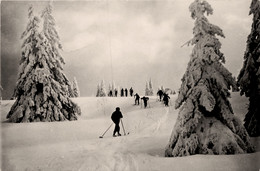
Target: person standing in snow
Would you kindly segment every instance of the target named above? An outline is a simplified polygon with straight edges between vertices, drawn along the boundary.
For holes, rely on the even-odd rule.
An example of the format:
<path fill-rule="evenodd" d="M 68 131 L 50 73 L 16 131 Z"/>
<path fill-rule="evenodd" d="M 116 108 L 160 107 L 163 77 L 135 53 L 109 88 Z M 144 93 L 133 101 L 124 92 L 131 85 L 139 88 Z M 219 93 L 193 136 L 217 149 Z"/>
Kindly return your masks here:
<path fill-rule="evenodd" d="M 113 137 L 116 137 L 116 133 L 119 135 L 117 136 L 121 136 L 120 132 L 120 128 L 119 123 L 120 123 L 120 119 L 124 117 L 123 116 L 121 112 L 119 107 L 116 107 L 116 111 L 113 112 L 111 116 L 112 121 L 115 123 L 115 129 L 114 127 Z"/>
<path fill-rule="evenodd" d="M 135 98 L 135 105 L 139 105 L 139 101 L 140 97 L 137 92 L 134 96 Z"/>
<path fill-rule="evenodd" d="M 121 97 L 125 96 L 124 95 L 124 89 L 122 87 L 121 92 Z"/>
<path fill-rule="evenodd" d="M 109 92 L 109 96 L 112 97 L 113 97 L 113 93 L 111 89 Z"/>
<path fill-rule="evenodd" d="M 168 94 L 164 93 L 163 101 L 164 101 L 165 106 L 168 106 L 169 101 L 170 97 L 169 98 Z"/>
<path fill-rule="evenodd" d="M 125 95 L 127 98 L 128 95 L 128 91 L 126 87 L 125 89 Z"/>
<path fill-rule="evenodd" d="M 157 94 L 159 97 L 160 101 L 161 101 L 163 94 L 164 94 L 162 90 L 158 90 Z"/>
<path fill-rule="evenodd" d="M 129 91 L 130 91 L 130 96 L 132 97 L 133 96 L 133 92 L 134 92 L 132 88 L 132 86 Z"/>
<path fill-rule="evenodd" d="M 144 96 L 140 99 L 143 100 L 144 104 L 144 108 L 146 108 L 147 107 L 147 103 L 149 99 L 149 97 L 146 97 Z"/>
<path fill-rule="evenodd" d="M 115 97 L 117 97 L 117 93 L 118 93 L 117 89 L 115 89 Z"/>

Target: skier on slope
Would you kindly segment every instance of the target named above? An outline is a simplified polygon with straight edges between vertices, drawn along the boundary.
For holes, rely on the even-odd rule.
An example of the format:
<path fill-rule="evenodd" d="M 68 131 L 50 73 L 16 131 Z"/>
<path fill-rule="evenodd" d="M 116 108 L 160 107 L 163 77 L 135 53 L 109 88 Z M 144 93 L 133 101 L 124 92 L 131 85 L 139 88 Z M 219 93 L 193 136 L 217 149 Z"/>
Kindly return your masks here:
<path fill-rule="evenodd" d="M 120 132 L 120 128 L 119 123 L 120 123 L 120 119 L 124 117 L 123 116 L 121 112 L 119 107 L 116 107 L 116 111 L 113 112 L 111 116 L 112 121 L 115 123 L 115 129 L 114 127 L 113 137 L 116 137 L 116 133 L 119 135 L 117 136 L 121 136 Z"/>
<path fill-rule="evenodd" d="M 125 95 L 127 98 L 128 95 L 128 91 L 126 87 L 125 89 Z"/>
<path fill-rule="evenodd" d="M 164 94 L 162 90 L 158 90 L 157 95 L 159 96 L 160 100 L 161 101 L 163 94 Z"/>
<path fill-rule="evenodd" d="M 124 89 L 122 87 L 121 92 L 121 97 L 125 96 L 124 95 Z"/>
<path fill-rule="evenodd" d="M 115 91 L 115 97 L 117 97 L 118 90 L 116 88 Z"/>
<path fill-rule="evenodd" d="M 132 98 L 133 94 L 133 91 L 134 93 L 132 86 L 129 91 L 130 91 L 130 95 Z"/>
<path fill-rule="evenodd" d="M 165 106 L 168 106 L 169 101 L 170 97 L 169 98 L 168 94 L 164 93 L 163 98 L 163 99 Z"/>
<path fill-rule="evenodd" d="M 147 107 L 147 103 L 149 99 L 149 97 L 146 97 L 144 96 L 140 99 L 143 100 L 144 104 L 144 108 L 146 108 Z"/>
<path fill-rule="evenodd" d="M 140 97 L 137 92 L 134 96 L 135 98 L 135 105 L 139 105 L 139 101 Z"/>

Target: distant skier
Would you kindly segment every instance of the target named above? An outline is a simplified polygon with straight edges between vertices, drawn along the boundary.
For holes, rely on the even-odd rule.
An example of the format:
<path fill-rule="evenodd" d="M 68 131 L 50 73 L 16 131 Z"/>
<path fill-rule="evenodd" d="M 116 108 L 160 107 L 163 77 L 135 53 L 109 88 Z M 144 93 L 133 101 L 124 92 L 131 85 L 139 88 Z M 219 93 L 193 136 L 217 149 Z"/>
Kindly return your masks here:
<path fill-rule="evenodd" d="M 135 98 L 135 105 L 139 105 L 139 101 L 140 97 L 137 92 L 134 96 Z"/>
<path fill-rule="evenodd" d="M 112 97 L 113 95 L 113 93 L 111 89 L 109 92 L 109 96 Z"/>
<path fill-rule="evenodd" d="M 133 92 L 134 92 L 132 88 L 132 86 L 129 91 L 130 91 L 130 96 L 132 97 L 133 96 Z"/>
<path fill-rule="evenodd" d="M 125 96 L 124 95 L 124 89 L 122 87 L 121 92 L 121 97 Z"/>
<path fill-rule="evenodd" d="M 168 94 L 164 93 L 163 101 L 164 101 L 165 106 L 168 106 L 169 101 L 170 97 L 169 98 Z"/>
<path fill-rule="evenodd" d="M 128 91 L 126 87 L 125 89 L 125 95 L 127 98 L 128 95 Z"/>
<path fill-rule="evenodd" d="M 117 89 L 115 89 L 115 97 L 117 97 L 117 93 L 118 93 Z"/>
<path fill-rule="evenodd" d="M 117 136 L 121 136 L 120 132 L 120 128 L 119 123 L 120 123 L 120 119 L 124 117 L 123 116 L 121 112 L 119 106 L 118 108 L 117 106 L 116 111 L 113 112 L 111 116 L 112 121 L 115 123 L 115 129 L 114 127 L 113 137 L 116 137 L 116 133 L 119 135 Z"/>
<path fill-rule="evenodd" d="M 161 101 L 163 94 L 164 94 L 162 90 L 158 90 L 157 94 L 159 97 L 160 101 Z"/>
<path fill-rule="evenodd" d="M 147 107 L 147 103 L 149 99 L 149 97 L 146 97 L 144 96 L 140 99 L 143 100 L 144 104 L 144 108 L 146 108 Z"/>

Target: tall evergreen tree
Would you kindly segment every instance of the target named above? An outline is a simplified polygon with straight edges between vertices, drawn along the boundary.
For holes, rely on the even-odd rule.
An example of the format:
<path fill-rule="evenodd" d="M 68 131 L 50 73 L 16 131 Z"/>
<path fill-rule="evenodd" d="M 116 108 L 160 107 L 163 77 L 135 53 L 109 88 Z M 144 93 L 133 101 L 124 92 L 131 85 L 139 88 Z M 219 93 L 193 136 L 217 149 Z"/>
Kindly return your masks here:
<path fill-rule="evenodd" d="M 74 92 L 72 86 L 70 82 L 66 76 L 63 72 L 60 72 L 60 70 L 63 70 L 63 66 L 65 63 L 65 62 L 61 54 L 60 55 L 60 50 L 62 50 L 62 45 L 61 45 L 59 36 L 57 31 L 54 17 L 52 15 L 53 9 L 52 2 L 49 2 L 45 9 L 43 11 L 41 16 L 43 19 L 43 31 L 42 31 L 44 35 L 47 39 L 48 40 L 49 48 L 45 50 L 49 51 L 48 54 L 52 56 L 52 63 L 55 65 L 51 66 L 50 67 L 50 68 L 55 67 L 53 68 L 57 68 L 58 76 L 59 74 L 60 83 L 67 87 L 68 91 L 70 97 L 74 97 Z"/>
<path fill-rule="evenodd" d="M 245 94 L 246 97 L 249 97 L 249 107 L 244 121 L 245 121 L 244 125 L 248 132 L 252 136 L 260 136 L 260 105 L 259 107 L 260 99 L 260 0 L 252 0 L 249 14 L 253 16 L 253 21 L 252 25 L 251 32 L 248 37 L 246 51 L 244 55 L 244 63 L 242 68 L 238 77 L 238 83 L 241 89 L 241 95 Z"/>
<path fill-rule="evenodd" d="M 26 28 L 22 35 L 22 39 L 24 39 L 22 46 L 22 58 L 21 56 L 18 78 L 14 95 L 16 100 L 7 116 L 11 122 L 22 122 L 45 121 L 52 121 L 75 120 L 77 119 L 77 114 L 80 114 L 80 108 L 69 99 L 68 87 L 65 82 L 68 81 L 62 71 L 62 63 L 60 63 L 61 57 L 58 58 L 55 51 L 53 51 L 52 44 L 48 38 L 46 38 L 44 34 L 39 33 L 39 27 L 40 19 L 33 14 L 33 7 L 29 6 L 29 22 Z"/>
<path fill-rule="evenodd" d="M 212 14 L 213 10 L 210 5 L 206 1 L 196 0 L 190 6 L 191 17 L 195 20 L 195 25 L 193 31 L 194 37 L 189 43 L 196 46 L 194 46 L 187 69 L 182 79 L 182 83 L 178 97 L 176 101 L 175 108 L 181 107 L 173 130 L 168 144 L 166 147 L 165 156 L 170 157 L 191 155 L 194 154 L 232 154 L 249 152 L 253 151 L 248 135 L 240 120 L 234 116 L 232 108 L 228 98 L 230 95 L 229 91 L 230 87 L 236 88 L 236 83 L 230 72 L 221 64 L 225 61 L 224 56 L 220 51 L 221 44 L 215 35 L 224 36 L 222 31 L 219 27 L 209 23 L 207 18 L 206 18 L 203 13 Z"/>

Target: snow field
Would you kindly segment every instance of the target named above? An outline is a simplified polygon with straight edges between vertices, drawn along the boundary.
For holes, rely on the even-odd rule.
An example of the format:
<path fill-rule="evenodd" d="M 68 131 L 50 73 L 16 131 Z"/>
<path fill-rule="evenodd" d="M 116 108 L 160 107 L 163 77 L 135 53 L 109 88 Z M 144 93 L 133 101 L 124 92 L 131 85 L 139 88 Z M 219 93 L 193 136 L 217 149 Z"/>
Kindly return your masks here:
<path fill-rule="evenodd" d="M 5 122 L 5 117 L 14 101 L 2 101 L 1 108 L 2 130 L 2 170 L 75 170 L 125 171 L 131 171 L 138 170 L 142 171 L 151 170 L 239 170 L 257 170 L 260 168 L 259 138 L 254 138 L 253 142 L 256 146 L 257 152 L 252 154 L 230 155 L 197 155 L 185 157 L 169 158 L 164 158 L 164 149 L 169 139 L 179 111 L 173 108 L 177 94 L 171 97 L 171 107 L 164 107 L 162 103 L 157 101 L 155 97 L 150 97 L 150 107 L 145 109 L 134 105 L 134 97 L 84 97 L 71 99 L 81 107 L 82 113 L 78 121 L 67 122 L 43 123 L 29 123 L 17 124 Z M 120 107 L 124 117 L 123 121 L 126 132 L 131 132 L 126 136 L 113 138 L 112 133 L 114 128 L 114 124 L 102 139 L 99 138 L 110 125 L 112 123 L 110 116 L 117 106 Z M 235 113 L 243 119 L 246 108 L 247 98 L 240 97 L 238 93 L 232 93 L 231 103 Z M 120 131 L 123 135 L 122 125 Z"/>

